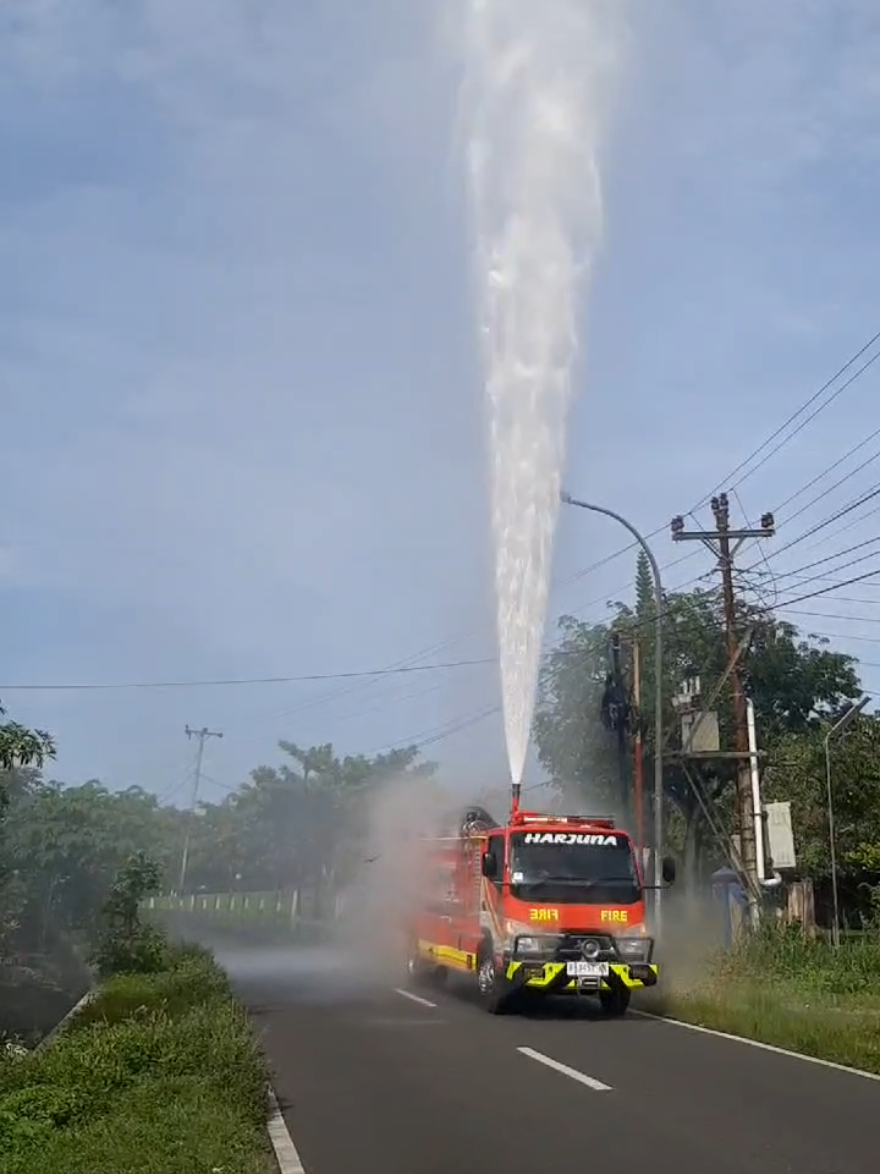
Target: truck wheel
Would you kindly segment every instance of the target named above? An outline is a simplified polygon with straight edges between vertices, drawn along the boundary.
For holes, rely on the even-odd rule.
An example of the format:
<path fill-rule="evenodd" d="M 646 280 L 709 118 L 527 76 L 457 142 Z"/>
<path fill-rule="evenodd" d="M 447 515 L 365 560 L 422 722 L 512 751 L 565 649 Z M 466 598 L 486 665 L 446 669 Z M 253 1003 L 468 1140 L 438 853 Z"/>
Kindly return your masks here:
<path fill-rule="evenodd" d="M 502 1014 L 505 1009 L 507 1002 L 506 993 L 503 989 L 503 978 L 499 973 L 495 961 L 494 952 L 490 949 L 483 949 L 478 956 L 477 965 L 477 978 L 479 992 L 482 1004 L 489 1013 L 495 1015 Z"/>
<path fill-rule="evenodd" d="M 629 989 L 622 987 L 614 987 L 609 990 L 602 990 L 599 996 L 602 1013 L 607 1017 L 621 1017 L 625 1015 L 629 1007 L 631 995 Z"/>
<path fill-rule="evenodd" d="M 419 954 L 417 942 L 413 941 L 409 944 L 407 951 L 406 968 L 407 981 L 413 986 L 425 985 L 431 968 Z"/>

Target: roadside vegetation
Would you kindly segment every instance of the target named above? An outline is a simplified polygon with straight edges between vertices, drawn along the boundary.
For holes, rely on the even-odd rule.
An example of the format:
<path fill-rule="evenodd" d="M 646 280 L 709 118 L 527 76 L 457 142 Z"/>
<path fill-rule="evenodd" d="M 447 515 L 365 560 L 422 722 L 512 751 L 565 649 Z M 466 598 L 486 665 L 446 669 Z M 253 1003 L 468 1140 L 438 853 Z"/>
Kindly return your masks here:
<path fill-rule="evenodd" d="M 0 1059 L 0 1168 L 7 1174 L 39 1174 L 50 1169 L 76 1174 L 187 1174 L 197 1171 L 267 1174 L 275 1169 L 266 1134 L 267 1069 L 247 1015 L 234 998 L 227 979 L 210 954 L 200 948 L 176 946 L 138 916 L 139 903 L 158 885 L 158 868 L 143 856 L 136 856 L 121 870 L 105 908 L 103 932 L 92 963 L 102 980 L 95 997 L 37 1050 L 9 1052 Z"/>
<path fill-rule="evenodd" d="M 868 927 L 863 933 L 844 936 L 838 949 L 824 936 L 809 938 L 797 926 L 768 927 L 729 950 L 716 952 L 697 979 L 676 975 L 674 963 L 670 965 L 668 986 L 643 1004 L 643 1009 L 841 1064 L 880 1074 L 880 931 Z"/>

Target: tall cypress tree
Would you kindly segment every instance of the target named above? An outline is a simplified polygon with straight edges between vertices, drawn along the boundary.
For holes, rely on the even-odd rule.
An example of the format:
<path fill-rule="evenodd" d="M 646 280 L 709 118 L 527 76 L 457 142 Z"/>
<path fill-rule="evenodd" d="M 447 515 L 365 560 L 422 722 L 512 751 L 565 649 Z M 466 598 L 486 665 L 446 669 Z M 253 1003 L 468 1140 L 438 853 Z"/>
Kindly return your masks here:
<path fill-rule="evenodd" d="M 637 559 L 636 582 L 636 610 L 639 621 L 652 620 L 654 611 L 654 587 L 653 578 L 649 562 L 644 551 L 640 551 Z"/>

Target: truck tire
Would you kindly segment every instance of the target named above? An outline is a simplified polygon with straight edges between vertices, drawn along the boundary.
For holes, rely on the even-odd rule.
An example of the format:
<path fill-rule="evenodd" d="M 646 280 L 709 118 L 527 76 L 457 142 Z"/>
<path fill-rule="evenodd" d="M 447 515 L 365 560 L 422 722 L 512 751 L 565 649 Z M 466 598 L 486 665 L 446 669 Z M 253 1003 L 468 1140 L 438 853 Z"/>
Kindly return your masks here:
<path fill-rule="evenodd" d="M 628 988 L 622 986 L 601 991 L 599 997 L 601 1010 L 604 1016 L 617 1018 L 625 1015 L 629 1007 L 631 994 Z"/>
<path fill-rule="evenodd" d="M 505 1011 L 508 1001 L 508 995 L 503 986 L 503 977 L 498 971 L 492 946 L 484 945 L 479 951 L 477 961 L 477 979 L 480 998 L 483 1006 L 490 1014 L 497 1015 L 501 1014 Z"/>
<path fill-rule="evenodd" d="M 406 968 L 406 977 L 409 984 L 413 986 L 422 986 L 426 984 L 433 967 L 423 959 L 419 953 L 417 941 L 412 940 L 407 947 Z"/>

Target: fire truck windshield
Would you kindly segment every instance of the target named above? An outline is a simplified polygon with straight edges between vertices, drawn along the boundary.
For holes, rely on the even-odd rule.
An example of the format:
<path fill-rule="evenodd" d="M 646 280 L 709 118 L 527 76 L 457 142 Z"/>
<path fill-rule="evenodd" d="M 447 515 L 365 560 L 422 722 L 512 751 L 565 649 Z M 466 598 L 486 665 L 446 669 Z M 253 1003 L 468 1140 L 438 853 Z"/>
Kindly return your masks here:
<path fill-rule="evenodd" d="M 510 838 L 510 873 L 511 893 L 516 898 L 533 902 L 551 902 L 555 904 L 635 904 L 642 896 L 630 840 L 621 834 L 601 834 L 537 832 L 512 834 Z"/>

